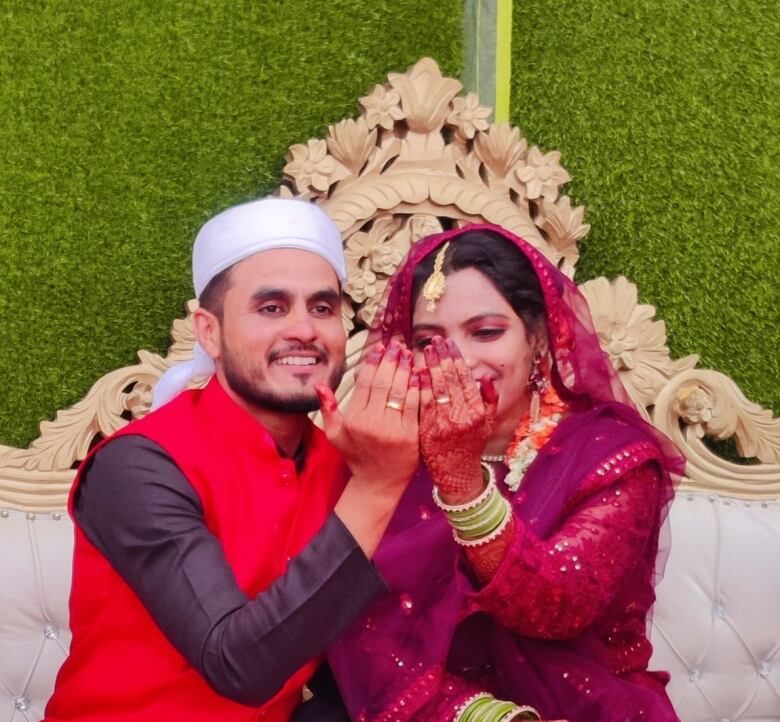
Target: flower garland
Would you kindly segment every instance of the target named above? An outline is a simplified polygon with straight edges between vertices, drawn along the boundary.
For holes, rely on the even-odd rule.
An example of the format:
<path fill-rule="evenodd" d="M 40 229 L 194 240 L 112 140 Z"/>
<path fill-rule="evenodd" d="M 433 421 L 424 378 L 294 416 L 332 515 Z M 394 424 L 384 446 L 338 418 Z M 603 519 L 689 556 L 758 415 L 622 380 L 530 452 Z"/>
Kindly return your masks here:
<path fill-rule="evenodd" d="M 568 405 L 560 399 L 549 379 L 549 368 L 542 368 L 545 380 L 544 387 L 540 394 L 540 406 L 537 418 L 532 421 L 530 410 L 522 419 L 507 450 L 504 462 L 510 470 L 503 480 L 511 492 L 516 492 L 526 471 L 548 441 L 558 424 L 568 412 Z"/>

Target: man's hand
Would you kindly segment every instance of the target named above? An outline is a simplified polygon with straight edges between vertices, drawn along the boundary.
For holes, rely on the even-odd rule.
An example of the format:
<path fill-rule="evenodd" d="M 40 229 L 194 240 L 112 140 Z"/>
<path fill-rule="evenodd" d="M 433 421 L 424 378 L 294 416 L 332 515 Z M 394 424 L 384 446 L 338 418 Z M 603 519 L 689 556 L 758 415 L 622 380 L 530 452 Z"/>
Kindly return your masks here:
<path fill-rule="evenodd" d="M 386 350 L 380 345 L 371 350 L 357 373 L 354 391 L 344 412 L 339 411 L 333 391 L 325 386 L 317 386 L 326 437 L 341 452 L 352 473 L 352 477 L 334 509 L 368 556 L 372 555 L 419 461 L 418 420 L 420 389 L 419 375 L 412 367 L 413 354 L 394 340 Z"/>

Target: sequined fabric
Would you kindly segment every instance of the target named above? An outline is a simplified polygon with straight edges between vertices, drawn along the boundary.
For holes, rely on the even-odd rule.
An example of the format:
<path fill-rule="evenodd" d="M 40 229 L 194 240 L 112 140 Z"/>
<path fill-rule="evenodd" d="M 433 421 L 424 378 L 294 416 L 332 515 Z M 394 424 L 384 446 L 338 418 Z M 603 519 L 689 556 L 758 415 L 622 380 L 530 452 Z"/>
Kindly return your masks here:
<path fill-rule="evenodd" d="M 470 599 L 471 609 L 489 613 L 498 623 L 519 635 L 542 639 L 572 639 L 595 623 L 598 635 L 613 661 L 610 666 L 616 674 L 645 669 L 652 649 L 645 635 L 645 617 L 653 598 L 652 569 L 645 561 L 646 548 L 655 541 L 649 538 L 658 518 L 660 481 L 658 473 L 652 466 L 642 466 L 583 502 L 549 538 L 540 541 L 525 523 L 516 518 L 512 545 L 492 581 Z"/>
<path fill-rule="evenodd" d="M 416 264 L 443 244 L 468 231 L 494 233 L 516 246 L 530 261 L 540 282 L 547 314 L 547 329 L 553 361 L 550 381 L 571 410 L 524 473 L 517 492 L 511 495 L 514 538 L 490 582 L 482 588 L 462 549 L 454 543 L 448 522 L 431 501 L 431 478 L 421 466 L 408 489 L 373 560 L 392 592 L 374 605 L 367 616 L 335 644 L 328 656 L 352 716 L 371 722 L 449 722 L 466 689 L 484 689 L 498 697 L 537 708 L 545 719 L 579 722 L 679 722 L 663 689 L 666 676 L 646 671 L 651 646 L 644 635 L 652 599 L 660 527 L 672 494 L 671 475 L 682 471 L 684 461 L 669 440 L 640 418 L 599 344 L 586 303 L 576 287 L 529 244 L 496 226 L 476 225 L 419 240 L 391 283 L 373 338 L 410 337 L 412 285 Z"/>

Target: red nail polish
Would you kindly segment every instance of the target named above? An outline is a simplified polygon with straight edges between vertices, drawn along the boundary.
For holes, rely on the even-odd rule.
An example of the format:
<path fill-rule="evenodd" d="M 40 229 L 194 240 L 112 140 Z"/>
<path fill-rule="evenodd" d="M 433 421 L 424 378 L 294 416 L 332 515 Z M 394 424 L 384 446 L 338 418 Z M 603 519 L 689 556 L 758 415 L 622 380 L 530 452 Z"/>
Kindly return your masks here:
<path fill-rule="evenodd" d="M 450 355 L 453 359 L 457 359 L 461 358 L 460 352 L 457 346 L 453 340 L 448 338 L 445 342 L 445 344 Z"/>
<path fill-rule="evenodd" d="M 482 378 L 480 381 L 480 389 L 481 395 L 485 403 L 492 404 L 496 402 L 498 398 L 498 395 L 492 380 L 488 378 Z"/>
<path fill-rule="evenodd" d="M 385 349 L 382 344 L 376 344 L 371 350 L 366 358 L 366 362 L 373 364 L 378 364 L 384 353 Z"/>

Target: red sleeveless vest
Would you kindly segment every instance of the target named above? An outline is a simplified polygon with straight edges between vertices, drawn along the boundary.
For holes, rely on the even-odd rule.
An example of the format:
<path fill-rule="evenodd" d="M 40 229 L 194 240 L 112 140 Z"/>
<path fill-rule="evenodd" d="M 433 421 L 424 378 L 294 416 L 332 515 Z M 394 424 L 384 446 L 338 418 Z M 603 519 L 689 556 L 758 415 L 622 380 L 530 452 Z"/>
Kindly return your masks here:
<path fill-rule="evenodd" d="M 291 460 L 281 458 L 269 433 L 249 414 L 234 403 L 214 378 L 204 390 L 185 392 L 159 410 L 125 427 L 111 438 L 129 434 L 143 435 L 156 442 L 172 457 L 201 498 L 206 525 L 219 539 L 241 589 L 252 599 L 285 571 L 289 559 L 300 552 L 322 525 L 344 481 L 339 456 L 320 431 L 312 426 L 305 467 L 299 477 Z M 274 698 L 260 708 L 250 708 L 218 695 L 165 637 L 129 586 L 76 526 L 72 593 L 70 599 L 70 623 L 73 635 L 70 653 L 58 675 L 54 694 L 47 705 L 45 722 L 76 720 L 83 722 L 247 722 L 261 719 L 267 722 L 286 722 L 301 699 L 301 688 L 315 671 L 316 659 L 296 672 Z M 82 463 L 71 493 L 70 508 L 81 476 Z"/>

